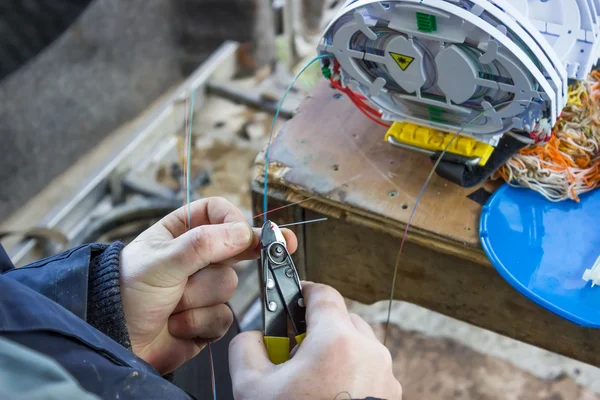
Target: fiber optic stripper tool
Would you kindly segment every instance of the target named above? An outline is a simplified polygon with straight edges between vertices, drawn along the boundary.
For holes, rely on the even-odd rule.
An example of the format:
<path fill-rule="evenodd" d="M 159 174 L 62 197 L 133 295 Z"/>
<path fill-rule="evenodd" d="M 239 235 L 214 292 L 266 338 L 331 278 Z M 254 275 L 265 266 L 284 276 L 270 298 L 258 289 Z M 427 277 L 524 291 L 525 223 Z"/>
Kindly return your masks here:
<path fill-rule="evenodd" d="M 297 345 L 301 344 L 306 334 L 305 304 L 298 273 L 290 255 L 287 250 L 285 239 L 279 227 L 270 220 L 263 225 L 261 237 L 262 250 L 261 254 L 262 274 L 264 289 L 264 340 L 270 360 L 275 364 L 280 364 L 288 360 L 290 356 L 290 340 L 288 334 L 288 318 L 291 323 Z"/>

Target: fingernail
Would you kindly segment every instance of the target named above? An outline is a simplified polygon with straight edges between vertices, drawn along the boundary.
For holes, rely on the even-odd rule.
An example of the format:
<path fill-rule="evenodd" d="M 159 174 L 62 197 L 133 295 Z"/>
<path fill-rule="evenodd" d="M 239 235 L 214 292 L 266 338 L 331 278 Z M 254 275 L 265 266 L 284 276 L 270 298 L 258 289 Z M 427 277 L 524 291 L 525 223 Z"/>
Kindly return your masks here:
<path fill-rule="evenodd" d="M 229 227 L 229 231 L 230 237 L 234 245 L 238 246 L 247 244 L 250 242 L 252 233 L 250 226 L 248 224 L 241 222 L 237 222 L 239 223 L 235 223 Z"/>

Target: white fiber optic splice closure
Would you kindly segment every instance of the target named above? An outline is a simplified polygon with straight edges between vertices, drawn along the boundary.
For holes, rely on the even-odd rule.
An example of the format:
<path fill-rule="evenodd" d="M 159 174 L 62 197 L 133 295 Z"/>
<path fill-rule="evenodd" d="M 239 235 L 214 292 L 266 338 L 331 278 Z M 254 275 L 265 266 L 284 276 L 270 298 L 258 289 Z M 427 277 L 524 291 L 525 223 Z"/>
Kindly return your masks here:
<path fill-rule="evenodd" d="M 342 8 L 346 8 L 347 7 L 351 4 L 358 1 L 359 0 L 346 0 L 346 1 Z"/>
<path fill-rule="evenodd" d="M 464 9 L 451 3 L 440 0 L 428 0 L 422 3 L 418 0 L 388 1 L 362 0 L 353 3 L 341 12 L 338 18 L 330 24 L 319 47 L 320 52 L 330 52 L 341 65 L 345 83 L 365 95 L 384 112 L 385 116 L 393 120 L 406 120 L 439 129 L 474 136 L 487 143 L 495 143 L 504 132 L 513 128 L 525 129 L 535 117 L 528 108 L 534 99 L 546 104 L 550 125 L 554 124 L 559 111 L 557 94 L 562 95 L 562 90 L 555 91 L 551 84 L 525 52 L 508 38 L 505 33 Z M 459 103 L 482 88 L 495 94 L 508 93 L 515 97 L 511 103 L 496 110 L 486 100 L 476 103 L 486 111 L 485 116 L 463 128 L 464 122 L 480 114 L 479 108 Z M 366 53 L 350 49 L 350 43 L 358 32 L 372 40 L 379 38 L 371 28 L 382 24 L 395 32 L 402 32 L 393 39 L 381 44 L 385 49 Z M 433 56 L 438 71 L 433 78 L 448 93 L 442 93 L 442 99 L 422 96 L 423 87 L 413 91 L 412 83 L 432 80 L 427 75 L 428 64 Z M 441 122 L 414 112 L 414 104 L 442 109 L 450 117 Z M 417 30 L 416 11 L 437 17 L 437 30 L 430 32 Z M 384 66 L 389 73 L 386 77 L 371 77 L 363 69 L 365 61 Z M 407 94 L 388 92 L 389 81 L 400 85 Z M 507 79 L 488 79 L 484 73 L 508 74 Z M 398 67 L 400 63 L 391 56 L 390 52 L 405 56 L 402 70 Z M 460 120 L 462 124 L 453 125 L 453 120 Z M 465 39 L 474 45 L 465 46 Z M 494 72 L 497 67 L 503 70 Z"/>
<path fill-rule="evenodd" d="M 590 8 L 592 13 L 595 18 L 595 23 L 598 28 L 598 32 L 599 34 L 596 39 L 594 46 L 595 51 L 593 52 L 592 59 L 597 60 L 600 56 L 600 4 L 600 0 L 588 0 L 590 4 Z"/>
<path fill-rule="evenodd" d="M 448 129 L 452 130 L 454 129 L 447 127 L 449 126 L 444 126 L 443 125 L 444 124 L 427 124 L 431 126 L 432 125 L 440 129 L 444 129 L 448 130 Z M 379 99 L 380 100 L 382 100 L 378 97 L 372 98 L 372 100 L 377 103 Z M 359 73 L 359 79 L 356 80 L 360 81 L 363 81 L 364 76 L 360 76 L 361 74 Z M 542 81 L 541 84 L 544 85 L 548 85 L 548 82 L 546 82 Z M 526 85 L 525 87 L 530 87 L 531 85 L 525 81 Z M 374 22 L 368 21 L 371 22 L 367 25 L 374 25 Z M 488 123 L 484 125 L 486 125 L 490 126 L 489 121 L 484 121 Z M 359 7 L 360 6 L 362 2 L 358 2 Z M 376 6 L 379 6 L 381 9 L 381 5 L 377 4 Z M 384 104 L 382 107 L 384 109 L 386 108 Z M 410 119 L 410 116 L 406 116 L 409 117 L 404 119 Z M 430 10 L 425 10 L 430 12 L 432 11 Z M 494 83 L 497 87 L 498 85 L 498 84 Z M 507 85 L 499 84 L 501 85 L 505 86 L 504 87 Z M 551 90 L 550 92 L 549 90 L 550 94 L 552 94 Z M 409 100 L 414 100 L 414 98 L 413 98 Z M 379 91 L 376 91 L 376 95 L 378 92 Z M 344 62 L 340 62 L 343 64 L 344 64 Z M 385 80 L 383 82 L 385 85 Z M 373 57 L 371 54 L 370 57 Z M 435 105 L 439 105 L 437 104 L 432 104 Z M 338 55 L 338 59 L 340 58 Z M 424 99 L 420 99 L 418 100 L 422 100 Z M 393 114 L 392 112 L 392 116 L 394 116 Z M 392 119 L 396 119 L 398 118 L 394 118 Z M 506 39 L 507 41 L 507 38 L 503 38 Z M 494 116 L 498 117 L 497 115 Z M 456 53 L 456 52 L 457 51 L 453 52 Z M 371 92 L 371 91 L 372 90 L 368 91 Z M 503 128 L 506 129 L 506 127 Z M 372 11 L 374 10 L 369 10 Z M 415 121 L 418 122 L 420 121 Z M 500 36 L 502 36 L 501 34 Z M 461 42 L 460 40 L 459 42 Z M 371 87 L 370 89 L 372 89 Z M 380 90 L 379 88 L 378 90 Z M 454 109 L 453 111 L 455 111 Z M 494 114 L 496 114 L 495 112 Z M 483 119 L 482 117 L 481 119 Z M 475 125 L 474 123 L 473 125 Z M 460 54 L 459 55 L 460 57 Z"/>
<path fill-rule="evenodd" d="M 497 19 L 508 29 L 525 44 L 534 57 L 539 61 L 543 69 L 542 73 L 546 74 L 550 77 L 553 88 L 557 94 L 556 99 L 557 109 L 561 110 L 566 106 L 567 98 L 567 92 L 563 91 L 566 86 L 566 81 L 561 80 L 556 70 L 544 52 L 539 46 L 508 14 L 504 13 L 488 0 L 464 0 L 470 3 L 480 6 L 484 10 Z M 496 28 L 501 29 L 497 25 Z M 475 11 L 472 8 L 471 12 Z M 558 115 L 561 113 L 558 110 Z"/>
<path fill-rule="evenodd" d="M 496 28 L 486 23 L 482 24 L 480 19 L 467 11 L 459 7 L 446 2 L 442 0 L 427 0 L 427 3 L 434 5 L 442 10 L 450 12 L 464 19 L 472 24 L 476 27 L 484 31 L 506 48 L 520 60 L 524 65 L 530 74 L 531 73 L 544 90 L 543 91 L 551 99 L 556 99 L 556 95 L 554 91 L 547 80 L 523 50 L 511 41 L 500 31 Z M 558 118 L 557 117 L 562 111 L 562 109 L 559 110 L 555 101 L 551 101 L 552 105 L 552 113 L 551 120 L 553 126 Z M 422 0 L 404 0 L 409 3 L 419 4 Z"/>
<path fill-rule="evenodd" d="M 595 262 L 591 269 L 586 269 L 583 274 L 582 279 L 588 282 L 591 281 L 592 283 L 592 288 L 596 285 L 600 285 L 600 255 L 597 260 Z"/>
<path fill-rule="evenodd" d="M 512 6 L 522 14 L 526 16 L 528 16 L 529 4 L 527 0 L 518 0 L 514 1 L 510 0 L 506 0 L 513 5 Z"/>
<path fill-rule="evenodd" d="M 543 51 L 553 65 L 563 83 L 563 96 L 568 97 L 568 75 L 564 64 L 554 49 L 540 32 L 528 19 L 527 15 L 528 4 L 526 0 L 523 0 L 517 3 L 519 6 L 519 10 L 507 0 L 488 0 L 506 13 L 528 33 Z M 599 2 L 600 5 L 600 0 L 594 0 Z"/>
<path fill-rule="evenodd" d="M 585 79 L 597 61 L 600 53 L 599 44 L 598 6 L 598 0 L 527 0 L 528 6 L 525 15 L 542 34 L 560 56 L 565 66 L 569 78 L 580 80 Z M 518 9 L 524 0 L 507 0 Z M 591 17 L 595 7 L 595 16 Z"/>

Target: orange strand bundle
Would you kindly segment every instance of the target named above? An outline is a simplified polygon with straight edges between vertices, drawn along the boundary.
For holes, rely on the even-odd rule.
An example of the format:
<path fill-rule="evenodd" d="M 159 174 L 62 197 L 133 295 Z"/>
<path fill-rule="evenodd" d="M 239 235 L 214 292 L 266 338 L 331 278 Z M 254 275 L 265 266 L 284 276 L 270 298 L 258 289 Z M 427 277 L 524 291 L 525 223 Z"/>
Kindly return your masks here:
<path fill-rule="evenodd" d="M 553 202 L 568 200 L 580 201 L 579 195 L 600 187 L 600 72 L 594 70 L 586 80 L 570 87 L 567 106 L 554 128 L 554 134 L 549 142 L 525 148 L 511 158 L 496 174 L 512 186 L 525 187 L 537 191 Z"/>

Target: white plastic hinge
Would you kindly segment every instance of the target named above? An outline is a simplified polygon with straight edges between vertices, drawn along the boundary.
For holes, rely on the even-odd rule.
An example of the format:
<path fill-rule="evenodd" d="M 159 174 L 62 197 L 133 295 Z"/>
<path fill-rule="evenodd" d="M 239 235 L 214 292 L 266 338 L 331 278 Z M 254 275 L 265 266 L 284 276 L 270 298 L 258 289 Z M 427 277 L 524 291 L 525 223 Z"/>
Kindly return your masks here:
<path fill-rule="evenodd" d="M 582 279 L 588 282 L 592 280 L 592 288 L 596 285 L 600 285 L 600 255 L 598 258 L 591 269 L 586 269 L 583 275 Z"/>

